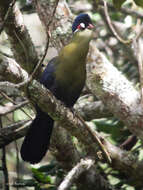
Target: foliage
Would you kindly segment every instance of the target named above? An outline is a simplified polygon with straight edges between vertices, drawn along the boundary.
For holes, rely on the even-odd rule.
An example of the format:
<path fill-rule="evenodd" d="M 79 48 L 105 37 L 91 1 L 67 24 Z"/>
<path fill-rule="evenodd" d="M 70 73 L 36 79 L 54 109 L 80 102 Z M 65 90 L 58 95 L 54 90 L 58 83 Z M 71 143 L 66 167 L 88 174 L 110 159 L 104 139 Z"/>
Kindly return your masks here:
<path fill-rule="evenodd" d="M 64 176 L 65 172 L 63 170 L 58 164 L 57 162 L 53 161 L 47 165 L 45 165 L 37 167 L 32 167 L 31 169 L 33 177 L 33 178 L 26 180 L 28 179 L 22 179 L 16 184 L 22 184 L 22 187 L 31 187 L 31 186 L 35 188 L 35 190 L 54 190 L 58 189 L 56 188 L 57 186 Z"/>
<path fill-rule="evenodd" d="M 117 0 L 119 1 L 113 0 L 113 3 L 115 7 L 119 9 L 120 7 L 121 9 L 121 7 L 125 1 L 128 1 L 126 0 Z M 134 0 L 135 4 L 141 7 L 143 7 L 143 0 Z"/>

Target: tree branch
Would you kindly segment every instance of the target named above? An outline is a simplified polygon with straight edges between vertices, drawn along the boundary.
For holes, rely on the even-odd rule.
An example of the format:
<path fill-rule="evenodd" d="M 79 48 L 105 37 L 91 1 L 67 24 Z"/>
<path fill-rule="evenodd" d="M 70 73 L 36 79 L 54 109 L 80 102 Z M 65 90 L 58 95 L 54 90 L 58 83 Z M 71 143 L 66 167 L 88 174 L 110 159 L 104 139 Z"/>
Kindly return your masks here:
<path fill-rule="evenodd" d="M 0 148 L 5 147 L 3 146 L 7 145 L 13 141 L 24 136 L 25 135 L 27 130 L 31 123 L 30 119 L 29 121 L 22 121 L 15 123 L 0 130 Z"/>
<path fill-rule="evenodd" d="M 9 82 L 10 81 L 14 83 L 17 83 L 27 79 L 28 77 L 28 76 L 27 72 L 20 67 L 16 62 L 14 59 L 8 58 L 0 55 L 0 81 L 4 81 L 6 78 Z"/>
<path fill-rule="evenodd" d="M 81 157 L 83 157 L 77 149 L 75 145 L 72 140 L 72 137 L 68 134 L 66 130 L 58 125 L 58 123 L 57 122 L 54 126 L 54 130 L 53 130 L 51 142 L 50 149 L 52 152 L 52 154 L 57 158 L 55 159 L 61 163 L 59 164 L 63 166 L 61 167 L 68 171 L 70 170 L 80 161 Z M 95 166 L 92 166 L 88 171 L 81 174 L 81 175 L 76 182 L 78 188 L 84 190 L 86 190 L 88 186 L 88 190 L 92 190 L 96 187 L 97 190 L 101 190 L 104 186 L 104 190 L 114 189 L 113 187 L 109 185 L 109 184 L 99 173 Z"/>
<path fill-rule="evenodd" d="M 31 73 L 36 65 L 38 61 L 38 56 L 29 34 L 23 22 L 23 18 L 20 11 L 16 5 L 14 5 L 11 10 L 10 10 L 4 26 L 4 28 L 8 36 L 14 56 L 16 60 L 21 66 L 24 69 L 29 73 Z M 12 1 L 13 0 L 4 1 L 6 0 L 1 0 L 0 3 L 0 16 L 3 21 L 7 10 L 7 9 Z"/>
<path fill-rule="evenodd" d="M 82 173 L 88 170 L 94 165 L 94 161 L 90 159 L 84 159 L 86 160 L 81 159 L 81 161 L 73 168 L 72 169 L 67 175 L 59 186 L 57 190 L 68 190 L 71 186 L 79 177 Z"/>
<path fill-rule="evenodd" d="M 72 31 L 71 30 L 72 13 L 67 5 L 65 0 L 60 0 L 60 2 L 58 4 L 56 11 L 55 10 L 55 4 L 59 1 L 55 0 L 48 0 L 50 1 L 44 0 L 33 0 L 33 3 L 36 8 L 38 14 L 41 21 L 46 29 L 47 33 L 49 30 L 53 32 L 51 32 L 51 38 L 52 38 L 51 42 L 52 46 L 56 48 L 59 51 L 62 47 L 68 43 L 71 38 Z M 49 28 L 49 23 L 51 22 L 51 18 L 52 20 L 52 22 Z M 52 19 L 52 16 L 54 12 L 55 11 L 54 17 Z M 48 18 L 50 19 L 47 19 Z"/>
<path fill-rule="evenodd" d="M 16 110 L 17 109 L 21 108 L 22 107 L 27 104 L 28 104 L 29 101 L 26 100 L 26 101 L 20 103 L 12 106 L 0 106 L 0 116 L 10 113 Z"/>
<path fill-rule="evenodd" d="M 143 111 L 142 107 L 140 103 L 140 94 L 126 78 L 102 55 L 95 46 L 92 49 L 92 59 L 90 63 L 91 67 L 91 71 L 88 75 L 87 79 L 88 86 L 92 93 L 98 97 L 99 99 L 103 101 L 103 102 L 114 115 L 125 123 L 129 129 L 131 131 L 137 136 L 142 139 L 143 139 Z"/>
<path fill-rule="evenodd" d="M 137 18 L 143 19 L 143 13 L 138 11 L 134 10 L 131 9 L 126 7 L 127 8 L 123 7 L 122 7 L 118 10 L 121 12 L 126 15 L 130 15 Z M 110 10 L 113 11 L 117 11 L 117 9 L 115 9 L 115 8 L 111 3 L 107 2 L 107 4 Z M 104 5 L 104 4 L 103 0 L 99 2 L 100 5 Z"/>
<path fill-rule="evenodd" d="M 74 107 L 76 111 L 78 111 L 83 118 L 83 119 L 87 121 L 91 121 L 91 120 L 99 118 L 112 117 L 113 115 L 104 104 L 100 101 L 91 101 L 86 98 L 82 97 L 77 101 L 77 102 Z"/>
<path fill-rule="evenodd" d="M 96 161 L 97 157 L 96 158 L 97 150 L 97 145 L 93 140 L 89 132 L 85 127 L 79 118 L 72 112 L 71 112 L 69 108 L 64 107 L 62 103 L 55 98 L 48 89 L 47 89 L 39 83 L 34 80 L 30 83 L 30 85 L 28 89 L 29 95 L 29 99 L 33 102 L 37 103 L 40 108 L 45 112 L 46 112 L 63 127 L 67 129 L 72 135 L 77 137 L 79 141 L 83 143 L 86 151 L 88 155 L 91 155 Z M 131 171 L 132 169 L 132 176 L 134 176 L 135 174 L 136 181 L 138 181 L 141 185 L 141 176 L 143 176 L 143 169 L 141 170 L 139 175 L 137 177 L 136 173 L 138 169 L 143 167 L 143 163 L 137 161 L 137 159 L 132 155 L 127 152 L 120 149 L 113 145 L 108 142 L 96 132 L 102 143 L 107 150 L 111 157 L 112 161 L 112 166 L 117 169 L 120 170 L 125 173 L 125 174 L 130 176 Z M 120 75 L 120 79 L 121 81 L 121 77 Z M 107 99 L 106 97 L 106 101 L 107 103 Z"/>
<path fill-rule="evenodd" d="M 131 40 L 124 40 L 118 33 L 115 29 L 113 25 L 109 15 L 108 12 L 107 2 L 104 0 L 103 0 L 104 6 L 104 8 L 105 18 L 107 22 L 109 27 L 113 34 L 121 43 L 126 44 L 130 44 L 131 42 Z"/>
<path fill-rule="evenodd" d="M 141 45 L 140 38 L 143 34 L 143 25 L 139 26 L 139 25 L 135 28 L 137 29 L 138 27 L 138 31 L 136 31 L 136 35 L 134 39 L 133 38 L 133 43 L 135 54 L 137 58 L 138 64 L 139 74 L 140 80 L 141 96 L 141 103 L 143 107 L 143 59 L 141 49 Z"/>

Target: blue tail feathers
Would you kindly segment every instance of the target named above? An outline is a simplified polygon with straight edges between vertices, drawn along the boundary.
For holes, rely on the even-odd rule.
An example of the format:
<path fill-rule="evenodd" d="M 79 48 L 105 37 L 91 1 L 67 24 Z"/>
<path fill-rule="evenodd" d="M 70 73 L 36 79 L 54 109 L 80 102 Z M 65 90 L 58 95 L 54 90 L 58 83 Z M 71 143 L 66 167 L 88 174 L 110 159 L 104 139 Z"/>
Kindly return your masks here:
<path fill-rule="evenodd" d="M 54 122 L 52 118 L 45 113 L 41 111 L 38 111 L 38 113 L 36 117 L 30 127 L 30 128 L 27 133 L 21 148 L 21 156 L 23 160 L 32 163 L 30 164 L 34 164 L 40 162 L 46 153 L 48 149 L 50 142 L 50 138 L 52 133 L 53 125 Z"/>

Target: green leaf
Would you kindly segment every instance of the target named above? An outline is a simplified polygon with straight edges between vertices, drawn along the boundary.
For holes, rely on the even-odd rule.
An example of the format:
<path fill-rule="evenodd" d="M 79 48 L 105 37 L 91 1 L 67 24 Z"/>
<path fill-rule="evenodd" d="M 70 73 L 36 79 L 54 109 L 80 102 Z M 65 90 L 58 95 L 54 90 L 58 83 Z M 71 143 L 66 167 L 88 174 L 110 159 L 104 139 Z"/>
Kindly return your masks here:
<path fill-rule="evenodd" d="M 107 134 L 107 138 L 110 142 L 114 144 L 119 144 L 117 143 L 123 142 L 124 138 L 126 139 L 130 133 L 128 132 L 129 131 L 124 129 L 124 124 L 121 122 L 115 119 L 97 119 L 93 121 L 96 126 L 96 130 L 100 131 L 98 132 L 102 132 L 106 134 Z"/>
<path fill-rule="evenodd" d="M 122 5 L 126 0 L 113 0 L 114 7 L 118 9 L 120 9 Z"/>
<path fill-rule="evenodd" d="M 36 180 L 41 183 L 51 183 L 51 177 L 39 171 L 37 170 L 39 169 L 33 168 L 32 167 L 32 172 Z"/>
<path fill-rule="evenodd" d="M 49 171 L 54 169 L 56 165 L 54 164 L 47 164 L 49 165 L 44 165 L 38 168 L 37 167 L 38 171 L 43 172 L 49 172 Z"/>
<path fill-rule="evenodd" d="M 141 7 L 143 7 L 143 0 L 134 0 L 135 4 Z"/>
<path fill-rule="evenodd" d="M 29 108 L 28 107 L 24 107 L 21 109 L 16 109 L 18 110 L 14 111 L 13 118 L 14 116 L 14 121 L 17 122 L 23 120 L 27 120 L 31 118 L 27 115 L 33 115 L 33 111 Z"/>
<path fill-rule="evenodd" d="M 108 178 L 111 184 L 114 185 L 118 184 L 120 181 L 120 179 L 115 177 L 112 175 L 108 175 Z"/>
<path fill-rule="evenodd" d="M 26 120 L 30 118 L 21 110 L 17 110 L 15 111 L 14 112 L 14 121 L 17 122 L 22 120 Z"/>

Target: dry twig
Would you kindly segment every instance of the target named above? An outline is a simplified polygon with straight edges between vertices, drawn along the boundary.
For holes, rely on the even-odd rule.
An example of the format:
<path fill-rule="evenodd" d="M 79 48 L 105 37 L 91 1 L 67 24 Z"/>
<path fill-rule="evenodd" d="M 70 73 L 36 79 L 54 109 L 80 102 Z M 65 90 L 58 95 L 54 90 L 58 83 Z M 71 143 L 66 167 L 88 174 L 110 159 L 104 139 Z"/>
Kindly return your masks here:
<path fill-rule="evenodd" d="M 0 94 L 4 97 L 15 105 L 17 105 L 13 100 L 4 93 L 5 92 L 0 91 Z M 33 119 L 30 114 L 28 114 L 23 108 L 19 108 L 31 119 Z M 28 101 L 25 102 L 28 103 Z M 24 104 L 24 103 L 23 102 L 23 104 Z M 22 106 L 22 105 L 21 104 L 21 106 Z M 18 107 L 19 106 L 17 106 L 17 107 Z"/>
<path fill-rule="evenodd" d="M 90 159 L 84 159 L 86 160 L 81 159 L 81 161 L 73 168 L 72 169 L 67 175 L 59 186 L 57 190 L 68 190 L 75 181 L 76 180 L 78 179 L 81 174 L 89 169 L 94 165 L 94 161 Z"/>
<path fill-rule="evenodd" d="M 113 34 L 121 43 L 126 44 L 130 44 L 131 42 L 131 40 L 125 40 L 121 38 L 123 37 L 119 36 L 119 35 L 115 29 L 110 18 L 108 11 L 107 3 L 105 0 L 103 1 L 104 3 L 104 11 L 106 18 L 107 24 L 108 22 L 109 27 Z"/>
<path fill-rule="evenodd" d="M 17 109 L 18 109 L 24 106 L 30 102 L 27 100 L 25 101 L 24 101 L 18 104 L 11 106 L 0 106 L 0 116 L 5 115 L 14 111 Z"/>
<path fill-rule="evenodd" d="M 133 40 L 134 49 L 136 57 L 137 57 L 138 63 L 139 75 L 140 79 L 141 95 L 141 104 L 143 107 L 143 59 L 141 49 L 140 38 L 143 34 L 143 24 L 141 27 L 140 25 L 138 31 L 136 31 L 136 35 L 134 39 Z"/>
<path fill-rule="evenodd" d="M 18 84 L 18 88 L 20 88 L 27 84 L 31 82 L 31 81 L 34 77 L 39 68 L 42 64 L 46 56 L 48 50 L 50 38 L 50 34 L 49 27 L 52 22 L 54 15 L 56 11 L 56 10 L 59 0 L 57 0 L 55 3 L 55 4 L 52 15 L 51 16 L 46 29 L 48 31 L 47 34 L 47 41 L 43 55 L 37 64 L 32 73 L 27 80 L 22 82 Z"/>
<path fill-rule="evenodd" d="M 130 15 L 137 18 L 143 19 L 143 14 L 140 10 L 140 12 L 135 10 L 133 10 L 130 8 L 124 7 L 122 6 L 119 10 L 120 12 L 126 15 Z M 107 2 L 107 4 L 108 8 L 112 11 L 118 11 L 118 10 L 114 8 L 116 7 L 112 6 L 114 5 L 109 2 Z M 104 1 L 102 0 L 99 2 L 99 4 L 104 6 Z"/>

